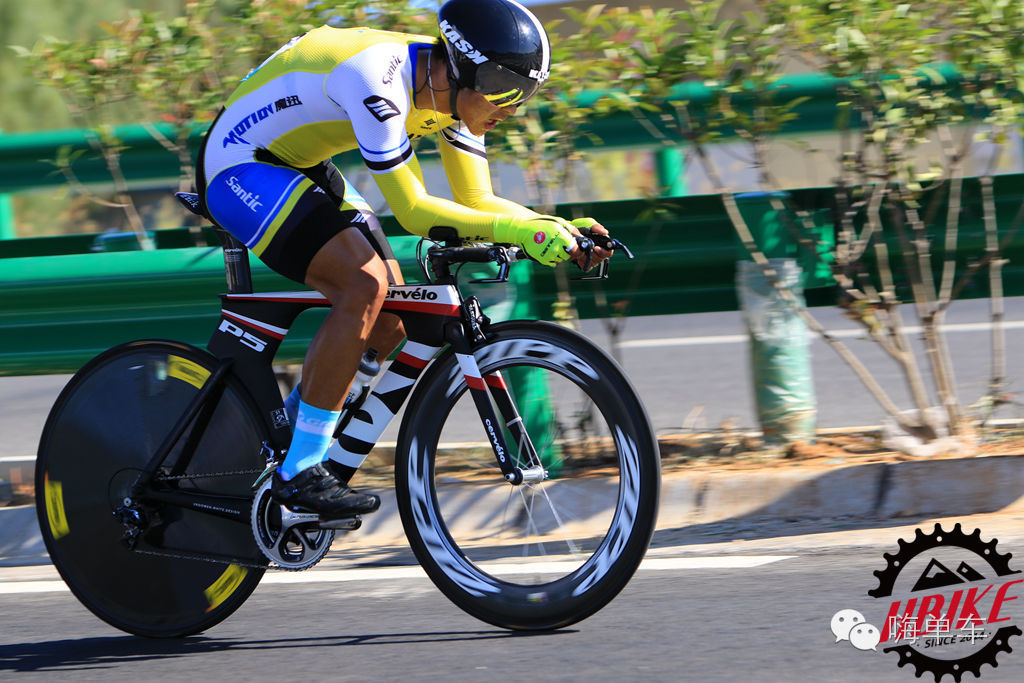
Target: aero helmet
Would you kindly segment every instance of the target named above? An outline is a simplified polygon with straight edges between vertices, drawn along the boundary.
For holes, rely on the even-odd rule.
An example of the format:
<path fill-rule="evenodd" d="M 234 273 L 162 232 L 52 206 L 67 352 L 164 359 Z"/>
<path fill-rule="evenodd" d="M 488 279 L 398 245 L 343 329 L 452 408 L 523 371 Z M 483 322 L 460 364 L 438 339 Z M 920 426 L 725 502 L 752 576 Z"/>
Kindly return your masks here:
<path fill-rule="evenodd" d="M 438 18 L 442 40 L 447 52 L 450 78 L 458 88 L 467 87 L 474 89 L 498 106 L 521 104 L 533 96 L 548 77 L 550 65 L 550 44 L 542 24 L 528 9 L 513 0 L 449 0 L 439 9 Z"/>

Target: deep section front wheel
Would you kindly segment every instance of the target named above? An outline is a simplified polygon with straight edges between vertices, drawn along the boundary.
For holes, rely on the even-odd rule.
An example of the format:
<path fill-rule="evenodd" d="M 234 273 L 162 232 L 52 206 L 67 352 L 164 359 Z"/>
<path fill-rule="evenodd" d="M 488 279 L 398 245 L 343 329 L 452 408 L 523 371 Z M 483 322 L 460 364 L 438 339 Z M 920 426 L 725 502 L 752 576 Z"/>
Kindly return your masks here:
<path fill-rule="evenodd" d="M 125 542 L 125 525 L 115 516 L 142 471 L 217 366 L 217 360 L 203 351 L 174 342 L 144 341 L 119 346 L 93 359 L 69 381 L 52 409 L 43 432 L 37 459 L 36 500 L 42 534 L 54 564 L 77 598 L 95 614 L 117 628 L 142 636 L 169 637 L 196 633 L 218 623 L 239 607 L 259 583 L 267 561 L 254 543 L 247 514 L 242 523 L 170 504 L 144 506 L 137 527 L 141 532 L 133 545 Z M 205 429 L 196 432 L 194 419 L 158 471 L 162 490 L 244 498 L 252 495 L 250 486 L 265 463 L 260 454 L 266 432 L 244 390 L 231 375 Z M 193 433 L 194 454 L 185 468 L 182 458 Z"/>
<path fill-rule="evenodd" d="M 580 335 L 558 326 L 536 322 L 510 322 L 491 326 L 488 343 L 474 351 L 499 418 L 511 428 L 504 433 L 511 457 L 525 470 L 530 449 L 518 426 L 519 417 L 547 475 L 514 487 L 503 479 L 455 354 L 450 351 L 438 358 L 423 377 L 406 410 L 396 454 L 396 487 L 403 523 L 412 548 L 431 579 L 458 607 L 487 622 L 512 629 L 549 629 L 567 626 L 596 612 L 619 593 L 641 563 L 655 526 L 660 486 L 660 459 L 656 440 L 641 402 L 618 366 L 605 353 Z M 518 416 L 498 397 L 506 386 Z"/>

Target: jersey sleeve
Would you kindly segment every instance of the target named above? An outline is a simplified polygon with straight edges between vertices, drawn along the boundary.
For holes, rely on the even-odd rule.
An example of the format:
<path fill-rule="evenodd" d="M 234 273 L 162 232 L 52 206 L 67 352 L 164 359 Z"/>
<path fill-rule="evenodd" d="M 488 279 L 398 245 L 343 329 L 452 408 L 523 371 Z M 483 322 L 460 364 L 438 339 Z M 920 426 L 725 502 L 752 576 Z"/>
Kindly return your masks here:
<path fill-rule="evenodd" d="M 444 168 L 455 200 L 458 204 L 477 210 L 500 214 L 531 217 L 539 214 L 517 203 L 498 197 L 494 194 L 483 137 L 472 135 L 465 126 L 454 125 L 440 131 L 440 152 Z"/>
<path fill-rule="evenodd" d="M 412 105 L 405 85 L 399 78 L 387 83 L 386 72 L 390 60 L 403 59 L 404 51 L 366 50 L 357 57 L 343 64 L 327 78 L 326 86 L 332 98 L 347 113 L 363 159 L 399 223 L 410 232 L 425 236 L 433 226 L 451 226 L 467 239 L 492 240 L 494 221 L 500 212 L 481 210 L 431 195 L 426 191 L 404 123 Z"/>

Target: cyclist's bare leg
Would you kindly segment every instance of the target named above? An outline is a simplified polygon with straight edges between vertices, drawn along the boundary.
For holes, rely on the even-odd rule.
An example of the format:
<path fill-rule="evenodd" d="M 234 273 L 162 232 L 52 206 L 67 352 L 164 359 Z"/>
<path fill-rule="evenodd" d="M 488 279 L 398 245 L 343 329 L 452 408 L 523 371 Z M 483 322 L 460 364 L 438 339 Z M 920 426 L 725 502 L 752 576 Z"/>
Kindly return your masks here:
<path fill-rule="evenodd" d="M 405 337 L 404 328 L 399 317 L 389 313 L 381 313 L 371 332 L 367 345 L 368 348 L 372 348 L 377 350 L 381 358 L 387 358 Z M 391 284 L 405 284 L 397 260 L 390 260 L 385 261 Z"/>
<path fill-rule="evenodd" d="M 377 350 L 380 358 L 387 358 L 402 341 L 405 337 L 403 324 L 398 316 L 388 313 L 380 313 L 378 318 L 371 331 L 364 348 L 372 348 Z M 285 401 L 291 423 L 295 422 L 299 401 L 307 396 L 303 386 L 299 382 Z M 397 260 L 385 260 L 389 281 L 393 284 L 405 284 Z"/>
<path fill-rule="evenodd" d="M 355 492 L 322 467 L 345 396 L 384 300 L 388 283 L 388 272 L 384 263 L 359 230 L 347 229 L 336 235 L 319 250 L 307 268 L 305 283 L 323 294 L 333 305 L 310 344 L 303 368 L 303 387 L 292 440 L 284 460 L 273 475 L 272 496 L 278 502 L 292 508 L 312 510 L 322 515 L 342 517 L 372 512 L 380 506 L 379 496 Z"/>
<path fill-rule="evenodd" d="M 354 229 L 347 229 L 335 236 L 319 250 L 307 269 L 306 284 L 323 294 L 333 305 L 312 341 L 306 355 L 302 376 L 302 398 L 307 404 L 326 410 L 336 411 L 340 409 L 376 322 L 385 296 L 388 283 L 388 269 L 361 233 Z M 382 342 L 391 338 L 385 335 Z"/>

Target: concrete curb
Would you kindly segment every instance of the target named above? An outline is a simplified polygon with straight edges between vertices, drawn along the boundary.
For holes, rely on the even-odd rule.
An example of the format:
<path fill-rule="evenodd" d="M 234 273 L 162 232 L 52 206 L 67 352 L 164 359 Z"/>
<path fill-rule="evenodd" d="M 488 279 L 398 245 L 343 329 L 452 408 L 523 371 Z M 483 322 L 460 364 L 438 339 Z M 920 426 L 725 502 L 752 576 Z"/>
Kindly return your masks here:
<path fill-rule="evenodd" d="M 796 466 L 756 472 L 669 473 L 664 480 L 659 528 L 672 528 L 731 519 L 825 519 L 863 517 L 890 519 L 913 516 L 960 516 L 999 511 L 1024 500 L 1024 454 L 956 459 L 863 464 L 827 469 Z"/>
<path fill-rule="evenodd" d="M 8 482 L 13 486 L 22 485 L 32 486 L 34 481 L 35 463 L 35 456 L 28 456 L 24 457 L 0 457 L 0 480 Z"/>
<path fill-rule="evenodd" d="M 46 564 L 50 561 L 38 527 L 35 504 L 0 508 L 0 567 Z"/>
<path fill-rule="evenodd" d="M 756 472 L 669 472 L 664 476 L 658 529 L 673 529 L 726 520 L 782 520 L 856 518 L 895 518 L 925 515 L 947 517 L 993 512 L 1024 502 L 1024 455 L 1014 455 L 841 466 L 831 469 L 796 466 L 767 469 Z M 34 506 L 0 508 L 0 567 L 48 563 L 37 525 Z M 505 492 L 489 487 L 453 486 L 443 493 L 459 508 L 462 530 L 484 539 L 501 520 Z M 393 491 L 382 491 L 382 511 L 365 518 L 363 527 L 356 533 L 361 546 L 404 545 L 406 541 Z M 563 487 L 559 494 L 576 497 L 584 519 L 605 511 L 584 507 L 592 501 L 607 500 L 607 495 L 596 495 L 595 487 L 609 486 L 608 482 L 597 478 L 551 484 Z"/>

